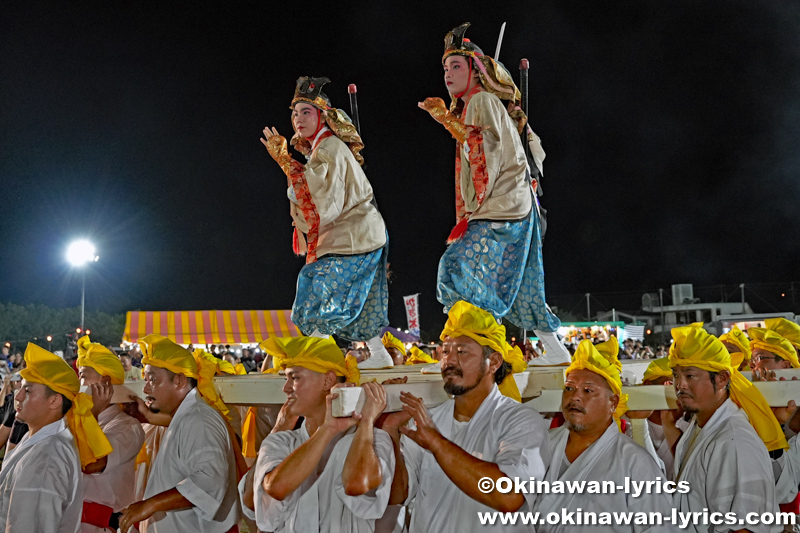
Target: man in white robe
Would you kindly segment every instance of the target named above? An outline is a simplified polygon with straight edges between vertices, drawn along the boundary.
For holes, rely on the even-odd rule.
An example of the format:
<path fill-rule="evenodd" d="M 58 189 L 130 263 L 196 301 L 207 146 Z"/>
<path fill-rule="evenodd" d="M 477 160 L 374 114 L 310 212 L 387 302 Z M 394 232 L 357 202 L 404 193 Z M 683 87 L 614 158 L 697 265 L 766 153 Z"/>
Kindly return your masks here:
<path fill-rule="evenodd" d="M 647 482 L 663 478 L 662 471 L 648 452 L 620 431 L 617 420 L 625 412 L 624 397 L 621 393 L 620 364 L 617 356 L 619 345 L 613 335 L 608 341 L 594 346 L 590 340 L 581 341 L 573 357 L 573 362 L 566 372 L 565 389 L 562 398 L 562 412 L 566 421 L 564 425 L 550 431 L 552 457 L 545 480 L 552 485 L 557 482 L 596 483 L 613 482 L 614 487 L 625 487 L 628 479 L 632 485 L 640 484 L 639 494 L 618 490 L 601 493 L 592 493 L 587 489 L 582 492 L 549 493 L 540 495 L 535 508 L 542 513 L 563 510 L 593 513 L 598 523 L 591 522 L 582 516 L 580 530 L 594 532 L 638 532 L 673 531 L 671 523 L 622 524 L 602 520 L 600 513 L 660 513 L 664 518 L 671 517 L 671 495 L 645 490 Z M 576 527 L 573 523 L 539 525 L 538 531 L 550 533 L 572 532 Z"/>
<path fill-rule="evenodd" d="M 113 448 L 112 453 L 84 467 L 84 501 L 80 533 L 100 533 L 109 529 L 117 530 L 120 512 L 135 501 L 135 462 L 144 441 L 144 431 L 139 421 L 125 413 L 119 404 L 110 404 L 114 385 L 124 383 L 125 369 L 117 356 L 101 344 L 90 342 L 87 335 L 78 340 L 78 357 L 77 362 L 81 384 L 92 388 L 92 412 Z"/>
<path fill-rule="evenodd" d="M 768 451 L 787 447 L 781 428 L 763 397 L 731 364 L 731 356 L 721 341 L 709 334 L 701 327 L 695 325 L 672 329 L 674 341 L 670 349 L 670 364 L 673 368 L 676 394 L 685 412 L 695 415 L 677 445 L 674 464 L 676 482 L 687 481 L 692 489 L 687 493 L 674 494 L 674 505 L 682 512 L 735 513 L 739 519 L 751 512 L 762 513 L 778 511 L 773 472 Z M 761 524 L 749 524 L 737 530 L 759 533 L 782 530 L 780 526 Z M 724 525 L 713 527 L 694 523 L 686 531 L 729 531 L 732 526 Z"/>
<path fill-rule="evenodd" d="M 479 480 L 487 476 L 496 482 L 501 477 L 543 478 L 550 456 L 545 421 L 536 411 L 501 393 L 520 396 L 509 367 L 525 360 L 518 348 L 512 349 L 505 340 L 505 329 L 488 312 L 460 300 L 451 309 L 441 337 L 443 341 L 441 363 L 445 391 L 455 398 L 427 411 L 421 398 L 401 392 L 406 411 L 392 414 L 383 426 L 393 437 L 398 462 L 391 504 L 407 503 L 411 511 L 410 531 L 440 533 L 472 531 L 532 531 L 531 526 L 481 526 L 478 513 L 529 511 L 536 498 L 534 494 L 502 493 L 495 490 L 485 493 L 479 490 Z M 413 417 L 411 426 L 404 426 Z"/>
<path fill-rule="evenodd" d="M 120 530 L 126 533 L 130 526 L 147 519 L 148 532 L 187 532 L 222 533 L 236 530 L 239 515 L 236 490 L 237 474 L 234 453 L 225 419 L 215 407 L 218 398 L 208 396 L 214 394 L 213 381 L 216 363 L 206 361 L 201 353 L 197 356 L 166 338 L 152 334 L 139 341 L 144 356 L 142 361 L 145 366 L 145 392 L 151 410 L 170 415 L 172 418 L 162 438 L 158 452 L 151 465 L 143 500 L 130 505 L 124 512 L 120 520 Z M 205 397 L 198 391 L 204 391 Z"/>
<path fill-rule="evenodd" d="M 76 533 L 80 523 L 83 498 L 83 482 L 80 465 L 93 462 L 110 453 L 111 447 L 90 412 L 92 401 L 87 395 L 80 393 L 80 382 L 71 367 L 60 358 L 30 343 L 25 354 L 26 368 L 21 371 L 22 385 L 15 398 L 18 419 L 28 424 L 29 431 L 17 446 L 6 455 L 0 474 L 0 529 L 7 533 L 49 532 L 58 533 Z"/>
<path fill-rule="evenodd" d="M 335 532 L 340 533 L 373 532 L 375 520 L 385 513 L 391 489 L 394 459 L 391 441 L 386 433 L 372 426 L 386 405 L 386 396 L 382 386 L 376 383 L 366 383 L 362 385 L 367 400 L 359 415 L 335 419 L 331 413 L 331 404 L 336 386 L 343 381 L 358 383 L 359 372 L 354 358 L 345 359 L 333 340 L 307 337 L 285 339 L 270 338 L 260 346 L 275 359 L 275 369 L 285 369 L 287 381 L 284 390 L 288 398 L 285 409 L 287 416 L 305 416 L 300 429 L 273 432 L 263 440 L 255 466 L 241 482 L 239 487 L 245 515 L 255 520 L 260 530 L 278 533 L 294 533 Z"/>

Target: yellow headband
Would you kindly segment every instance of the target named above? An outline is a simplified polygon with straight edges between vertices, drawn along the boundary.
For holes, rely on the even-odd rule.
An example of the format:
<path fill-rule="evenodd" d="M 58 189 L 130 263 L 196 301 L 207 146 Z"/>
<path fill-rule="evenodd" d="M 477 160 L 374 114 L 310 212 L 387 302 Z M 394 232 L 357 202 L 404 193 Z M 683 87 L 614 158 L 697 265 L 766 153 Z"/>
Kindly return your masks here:
<path fill-rule="evenodd" d="M 191 352 L 170 340 L 169 338 L 154 334 L 150 334 L 138 341 L 143 356 L 141 361 L 143 366 L 148 365 L 166 369 L 176 374 L 181 374 L 198 380 L 199 375 L 196 361 Z"/>
<path fill-rule="evenodd" d="M 800 325 L 784 318 L 774 318 L 765 320 L 765 324 L 767 329 L 774 331 L 786 339 L 789 340 L 796 349 L 800 350 Z"/>
<path fill-rule="evenodd" d="M 91 367 L 101 375 L 110 377 L 111 384 L 120 384 L 124 383 L 125 372 L 123 367 L 117 356 L 107 348 L 98 343 L 92 343 L 88 336 L 83 336 L 77 341 L 78 350 L 77 367 Z"/>
<path fill-rule="evenodd" d="M 653 381 L 660 378 L 667 377 L 671 378 L 673 375 L 672 369 L 669 365 L 669 357 L 663 357 L 651 361 L 643 375 L 643 381 Z"/>
<path fill-rule="evenodd" d="M 706 332 L 702 327 L 686 326 L 672 329 L 673 342 L 669 353 L 670 367 L 689 366 L 710 372 L 728 371 L 731 377 L 729 392 L 731 400 L 745 411 L 751 424 L 770 452 L 780 448 L 788 449 L 788 445 L 782 429 L 768 404 L 759 390 L 736 369 L 732 365 L 731 356 L 720 340 Z"/>
<path fill-rule="evenodd" d="M 499 324 L 493 315 L 465 301 L 459 301 L 453 305 L 448 314 L 448 319 L 440 336 L 440 340 L 464 336 L 471 338 L 481 345 L 486 346 L 501 354 L 505 362 L 511 364 L 511 372 L 498 387 L 502 394 L 521 402 L 521 395 L 512 374 L 522 372 L 528 367 L 519 347 L 513 347 L 506 342 L 506 332 L 505 327 Z"/>
<path fill-rule="evenodd" d="M 399 350 L 403 355 L 407 355 L 407 352 L 405 346 L 402 342 L 387 331 L 383 336 L 381 340 L 383 344 L 387 349 L 393 347 Z"/>
<path fill-rule="evenodd" d="M 755 351 L 757 349 L 765 350 L 778 356 L 790 362 L 793 368 L 800 368 L 800 363 L 797 352 L 791 342 L 775 331 L 763 328 L 756 328 L 754 327 L 747 330 L 751 337 L 750 346 L 751 350 Z"/>
<path fill-rule="evenodd" d="M 20 376 L 28 382 L 43 384 L 55 392 L 61 394 L 72 402 L 72 406 L 65 416 L 68 426 L 76 441 L 82 468 L 109 454 L 114 450 L 91 412 L 93 404 L 91 397 L 80 392 L 80 381 L 72 368 L 61 358 L 29 342 L 24 357 L 27 367 L 20 371 Z"/>
<path fill-rule="evenodd" d="M 321 373 L 332 371 L 338 376 L 345 377 L 347 382 L 359 384 L 360 374 L 356 359 L 352 356 L 345 357 L 341 350 L 331 338 L 303 337 L 286 338 L 270 337 L 262 342 L 260 346 L 265 352 L 273 357 L 273 369 L 270 369 L 271 373 L 275 373 L 288 367 L 297 366 Z"/>
<path fill-rule="evenodd" d="M 177 374 L 182 374 L 197 381 L 197 391 L 205 400 L 228 420 L 232 419 L 228 409 L 217 392 L 213 382 L 219 366 L 216 358 L 202 350 L 196 350 L 194 354 L 167 338 L 156 334 L 151 334 L 138 341 L 143 355 L 142 364 L 163 368 Z"/>
<path fill-rule="evenodd" d="M 607 341 L 594 345 L 588 339 L 580 342 L 573 356 L 571 365 L 565 370 L 565 376 L 576 370 L 586 369 L 599 375 L 605 379 L 614 394 L 619 395 L 619 401 L 613 417 L 621 431 L 620 417 L 627 411 L 627 403 L 628 395 L 621 392 L 622 384 L 620 374 L 622 366 L 618 358 L 619 344 L 615 336 L 611 336 Z"/>
<path fill-rule="evenodd" d="M 406 365 L 423 364 L 432 364 L 438 362 L 416 346 L 412 346 L 410 350 L 410 355 L 404 364 Z"/>
<path fill-rule="evenodd" d="M 724 334 L 719 337 L 719 341 L 730 343 L 737 347 L 742 354 L 745 360 L 749 361 L 752 355 L 749 340 L 747 336 L 738 326 L 734 325 L 732 329 L 727 333 Z"/>

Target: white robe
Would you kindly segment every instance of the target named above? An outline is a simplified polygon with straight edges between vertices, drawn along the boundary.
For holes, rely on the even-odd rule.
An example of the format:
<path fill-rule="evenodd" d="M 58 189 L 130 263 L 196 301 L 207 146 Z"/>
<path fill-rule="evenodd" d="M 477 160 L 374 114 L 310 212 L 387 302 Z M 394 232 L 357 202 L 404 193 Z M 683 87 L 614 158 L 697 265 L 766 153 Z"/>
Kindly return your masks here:
<path fill-rule="evenodd" d="M 429 415 L 442 435 L 478 459 L 496 464 L 510 478 L 518 477 L 526 480 L 532 477 L 542 479 L 550 459 L 550 450 L 545 420 L 536 411 L 502 395 L 495 386 L 463 430 L 454 436 L 454 400 L 450 400 L 430 410 Z M 408 476 L 408 500 L 411 512 L 410 532 L 459 533 L 469 531 L 530 531 L 530 526 L 478 526 L 478 512 L 494 512 L 495 510 L 478 502 L 460 490 L 445 474 L 431 452 L 424 449 L 403 435 L 401 443 Z M 529 511 L 535 500 L 535 495 L 526 495 L 520 512 Z"/>
<path fill-rule="evenodd" d="M 779 476 L 776 482 L 776 498 L 779 503 L 788 503 L 793 502 L 800 489 L 800 443 L 797 434 L 789 439 L 789 443 L 790 449 L 784 452 L 780 458 L 773 462 L 773 465 L 778 465 L 780 468 Z"/>
<path fill-rule="evenodd" d="M 545 479 L 551 484 L 559 480 L 576 482 L 585 481 L 613 481 L 616 486 L 625 486 L 625 477 L 638 482 L 655 480 L 660 477 L 664 481 L 664 474 L 649 453 L 630 438 L 620 432 L 616 424 L 612 423 L 601 436 L 559 475 L 566 457 L 565 453 L 569 432 L 565 425 L 550 431 L 552 458 Z M 605 494 L 590 494 L 586 489 L 583 493 L 545 494 L 540 495 L 535 509 L 543 514 L 564 509 L 575 511 L 579 508 L 583 511 L 596 513 L 607 512 L 660 512 L 665 518 L 671 515 L 672 497 L 665 493 L 647 494 L 646 489 L 637 497 L 624 491 Z M 603 532 L 613 533 L 626 531 L 639 532 L 673 531 L 671 526 L 623 525 L 573 525 L 565 524 L 551 525 L 539 525 L 537 531 L 547 533 L 564 533 L 576 530 L 598 533 Z"/>
<path fill-rule="evenodd" d="M 18 445 L 5 456 L 0 474 L 0 529 L 6 533 L 75 533 L 79 529 L 83 499 L 83 483 L 79 457 L 74 439 L 64 420 L 62 419 L 41 428 L 35 435 L 26 434 Z"/>
<path fill-rule="evenodd" d="M 749 512 L 778 512 L 772 467 L 766 447 L 751 425 L 744 411 L 728 398 L 699 432 L 692 453 L 685 458 L 690 439 L 696 425 L 696 418 L 692 421 L 677 444 L 674 467 L 676 481 L 688 481 L 692 489 L 686 494 L 674 494 L 674 505 L 681 512 L 708 510 L 709 514 L 713 512 L 735 512 L 741 519 Z M 730 530 L 730 525 L 708 526 L 689 526 L 688 531 L 722 532 Z M 753 533 L 781 531 L 781 527 L 762 525 L 746 525 Z"/>
<path fill-rule="evenodd" d="M 238 520 L 238 499 L 236 491 L 236 467 L 228 431 L 221 414 L 212 407 L 193 389 L 184 399 L 174 415 L 163 436 L 158 453 L 152 463 L 145 492 L 146 499 L 171 489 L 175 488 L 195 506 L 189 509 L 155 513 L 148 521 L 148 531 L 159 532 L 185 532 L 226 533 Z"/>
<path fill-rule="evenodd" d="M 386 228 L 383 218 L 373 203 L 373 190 L 363 170 L 346 144 L 334 135 L 321 140 L 316 146 L 304 168 L 304 179 L 319 218 L 319 229 L 317 258 L 328 254 L 351 255 L 367 253 L 381 248 L 386 242 Z M 290 202 L 291 215 L 298 229 L 308 234 L 310 221 L 306 220 L 297 204 Z M 297 197 L 297 187 L 292 186 Z"/>
<path fill-rule="evenodd" d="M 98 422 L 113 449 L 112 453 L 107 456 L 107 465 L 102 473 L 88 475 L 84 473 L 84 501 L 96 503 L 110 507 L 117 513 L 136 501 L 135 488 L 135 461 L 144 441 L 144 432 L 139 421 L 123 412 L 115 403 L 98 415 Z M 107 530 L 82 522 L 80 533 L 99 533 Z"/>
<path fill-rule="evenodd" d="M 385 513 L 390 494 L 395 462 L 392 443 L 387 433 L 378 429 L 374 429 L 374 447 L 380 463 L 382 480 L 378 488 L 361 496 L 349 496 L 345 494 L 342 482 L 342 473 L 346 457 L 349 452 L 355 430 L 350 431 L 328 446 L 317 468 L 292 494 L 281 502 L 270 497 L 263 488 L 263 479 L 287 457 L 310 438 L 304 421 L 299 430 L 275 432 L 263 440 L 254 469 L 254 512 L 242 505 L 245 516 L 256 521 L 260 530 L 278 533 L 364 533 L 374 531 L 374 522 Z M 239 486 L 240 494 L 244 494 L 244 477 Z"/>
<path fill-rule="evenodd" d="M 663 427 L 648 420 L 647 422 L 650 438 L 658 456 L 663 463 L 666 475 L 668 479 L 674 479 L 674 459 L 669 442 L 666 437 Z"/>
<path fill-rule="evenodd" d="M 482 150 L 484 155 L 487 181 L 484 201 L 479 207 L 472 172 L 466 152 L 469 143 L 464 143 L 464 148 L 459 155 L 461 159 L 461 193 L 466 211 L 472 213 L 471 220 L 517 220 L 526 217 L 530 212 L 533 205 L 532 193 L 525 154 L 515 122 L 509 116 L 506 104 L 495 95 L 487 91 L 482 91 L 474 95 L 467 106 L 464 118 L 465 124 L 480 127 L 482 136 Z"/>

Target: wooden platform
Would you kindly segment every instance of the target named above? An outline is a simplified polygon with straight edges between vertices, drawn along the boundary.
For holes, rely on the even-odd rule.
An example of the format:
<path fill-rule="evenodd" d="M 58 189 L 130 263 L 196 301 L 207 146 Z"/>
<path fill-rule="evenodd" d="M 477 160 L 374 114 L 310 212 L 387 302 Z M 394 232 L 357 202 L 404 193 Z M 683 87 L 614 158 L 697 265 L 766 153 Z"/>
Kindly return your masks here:
<path fill-rule="evenodd" d="M 215 379 L 215 384 L 224 401 L 231 405 L 263 406 L 283 404 L 286 397 L 282 390 L 286 379 L 282 375 L 266 374 L 251 374 L 244 376 L 220 376 Z M 407 377 L 407 384 L 387 385 L 388 403 L 387 412 L 400 410 L 399 391 L 406 391 L 423 398 L 427 406 L 434 406 L 446 401 L 447 396 L 443 391 L 441 375 L 433 373 L 422 374 L 420 365 L 362 372 L 362 381 L 373 381 L 382 382 L 390 378 Z M 524 401 L 541 412 L 559 411 L 566 367 L 531 367 L 527 371 L 514 375 Z M 674 388 L 669 386 L 635 386 L 623 388 L 623 392 L 629 395 L 628 405 L 630 410 L 646 410 L 675 408 Z M 773 407 L 785 406 L 790 399 L 800 403 L 800 369 L 789 369 L 776 372 L 787 381 L 754 383 Z M 335 412 L 344 417 L 358 409 L 363 402 L 360 387 L 346 388 L 334 404 Z M 144 382 L 138 381 L 116 386 L 112 402 L 123 403 L 130 401 L 130 395 L 145 397 L 143 392 Z M 623 364 L 623 372 L 628 371 L 636 377 L 646 361 Z"/>

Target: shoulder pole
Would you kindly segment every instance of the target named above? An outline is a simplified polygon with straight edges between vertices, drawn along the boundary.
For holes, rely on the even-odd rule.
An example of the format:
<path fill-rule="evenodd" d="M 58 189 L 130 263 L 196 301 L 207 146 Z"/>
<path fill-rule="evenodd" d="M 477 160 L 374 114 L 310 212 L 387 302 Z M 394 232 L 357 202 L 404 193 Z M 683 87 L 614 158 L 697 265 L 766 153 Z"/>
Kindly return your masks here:
<path fill-rule="evenodd" d="M 355 84 L 351 84 L 348 86 L 348 90 L 350 101 L 351 113 L 353 122 L 358 134 L 361 135 L 361 133 L 357 97 L 357 88 Z"/>

